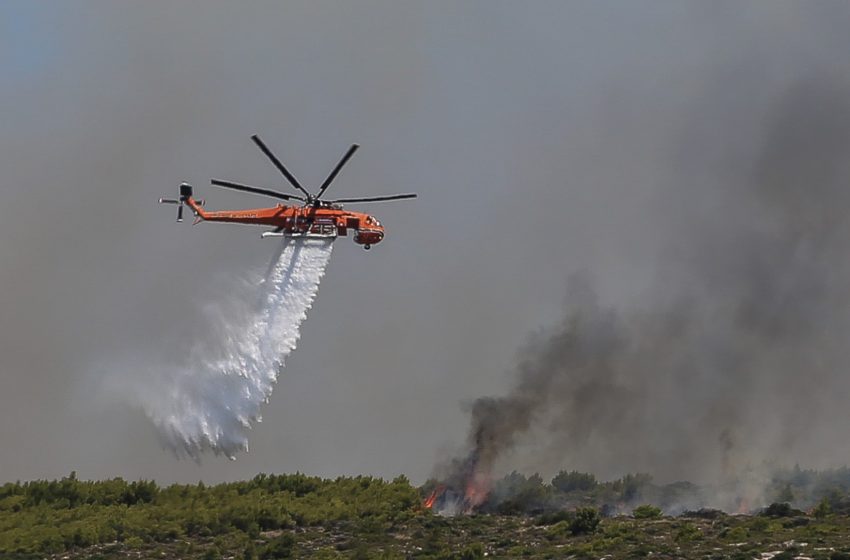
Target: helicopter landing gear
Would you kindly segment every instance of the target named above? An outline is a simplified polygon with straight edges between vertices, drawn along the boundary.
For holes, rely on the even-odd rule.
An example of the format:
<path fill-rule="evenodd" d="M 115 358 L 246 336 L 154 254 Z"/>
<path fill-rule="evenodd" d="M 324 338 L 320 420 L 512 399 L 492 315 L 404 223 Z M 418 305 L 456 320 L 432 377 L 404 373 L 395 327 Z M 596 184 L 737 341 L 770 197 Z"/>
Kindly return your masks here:
<path fill-rule="evenodd" d="M 371 245 L 369 244 L 364 244 L 364 250 L 368 250 L 367 251 L 371 248 Z"/>

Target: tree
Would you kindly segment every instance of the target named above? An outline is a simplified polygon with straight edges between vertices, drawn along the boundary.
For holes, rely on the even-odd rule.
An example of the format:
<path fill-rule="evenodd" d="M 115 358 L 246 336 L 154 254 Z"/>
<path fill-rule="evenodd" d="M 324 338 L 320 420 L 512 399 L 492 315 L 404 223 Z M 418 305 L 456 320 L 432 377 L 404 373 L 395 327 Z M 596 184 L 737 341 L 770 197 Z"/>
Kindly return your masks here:
<path fill-rule="evenodd" d="M 625 501 L 630 501 L 637 498 L 642 488 L 651 483 L 652 479 L 651 475 L 643 473 L 637 473 L 635 474 L 627 474 L 621 479 L 622 495 L 622 499 Z"/>
<path fill-rule="evenodd" d="M 584 491 L 591 490 L 597 486 L 597 480 L 594 474 L 587 473 L 583 473 L 576 471 L 561 471 L 551 480 L 551 485 L 558 490 L 565 493 L 576 491 Z"/>
<path fill-rule="evenodd" d="M 819 519 L 823 519 L 832 513 L 832 509 L 829 501 L 825 496 L 818 504 L 813 511 L 814 516 Z"/>
<path fill-rule="evenodd" d="M 790 483 L 786 483 L 780 491 L 777 496 L 776 502 L 785 503 L 790 503 L 794 501 L 794 495 Z"/>

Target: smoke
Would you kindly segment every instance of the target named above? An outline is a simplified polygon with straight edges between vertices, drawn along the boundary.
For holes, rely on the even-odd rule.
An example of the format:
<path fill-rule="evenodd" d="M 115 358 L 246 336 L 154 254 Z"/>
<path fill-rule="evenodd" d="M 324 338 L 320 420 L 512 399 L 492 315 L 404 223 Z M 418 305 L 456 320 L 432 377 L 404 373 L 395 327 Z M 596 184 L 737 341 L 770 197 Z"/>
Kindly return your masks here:
<path fill-rule="evenodd" d="M 253 423 L 261 421 L 260 408 L 271 396 L 280 368 L 298 341 L 300 326 L 313 302 L 332 251 L 333 239 L 287 239 L 264 277 L 248 283 L 244 291 L 232 294 L 229 301 L 216 303 L 209 310 L 210 319 L 219 329 L 209 341 L 199 342 L 185 354 L 186 362 L 161 373 L 137 394 L 138 402 L 158 429 L 164 444 L 178 454 L 196 457 L 206 450 L 233 458 L 238 451 L 248 451 L 248 435 Z M 261 291 L 260 299 L 256 299 L 257 288 Z"/>
<path fill-rule="evenodd" d="M 850 192 L 850 87 L 843 80 L 821 75 L 797 82 L 766 111 L 756 149 L 734 151 L 721 158 L 727 180 L 707 185 L 694 170 L 709 158 L 688 152 L 688 134 L 698 133 L 704 126 L 686 130 L 678 160 L 683 184 L 661 193 L 656 203 L 671 212 L 663 257 L 658 263 L 656 278 L 639 303 L 630 307 L 603 304 L 590 274 L 576 275 L 570 282 L 563 320 L 534 334 L 520 352 L 513 387 L 506 395 L 481 397 L 471 404 L 468 450 L 436 471 L 444 479 L 488 478 L 499 467 L 518 463 L 538 469 L 579 468 L 603 473 L 648 472 L 666 478 L 708 481 L 726 489 L 710 498 L 714 507 L 732 508 L 743 499 L 755 507 L 764 499 L 765 472 L 773 466 L 797 460 L 847 462 L 838 435 L 848 420 L 847 329 L 850 318 L 850 231 L 846 217 Z"/>
<path fill-rule="evenodd" d="M 83 478 L 154 478 L 163 483 L 244 479 L 262 471 L 304 471 L 323 476 L 364 474 L 427 479 L 441 444 L 461 446 L 470 423 L 457 401 L 510 393 L 515 350 L 536 325 L 556 325 L 579 300 L 562 307 L 566 277 L 583 269 L 601 307 L 623 317 L 678 308 L 688 316 L 686 293 L 735 287 L 722 254 L 752 217 L 752 230 L 767 232 L 771 219 L 754 183 L 778 125 L 789 82 L 821 82 L 804 111 L 841 126 L 844 88 L 823 75 L 850 76 L 847 2 L 599 2 L 489 3 L 486 16 L 475 2 L 454 5 L 414 2 L 256 2 L 117 3 L 94 0 L 78 3 L 0 2 L 1 98 L 7 110 L 0 136 L 0 286 L 0 419 L 4 425 L 0 474 L 4 480 L 60 477 L 75 469 Z M 154 388 L 147 368 L 181 367 L 199 337 L 198 300 L 271 255 L 251 228 L 173 225 L 173 212 L 154 203 L 186 180 L 216 209 L 261 206 L 259 199 L 203 187 L 211 176 L 286 189 L 280 176 L 247 139 L 260 133 L 302 182 L 317 185 L 352 141 L 364 147 L 332 187 L 338 197 L 419 192 L 417 202 L 373 208 L 389 233 L 378 250 L 365 254 L 347 242 L 333 253 L 341 274 L 331 274 L 296 352 L 287 358 L 287 385 L 262 411 L 264 422 L 251 433 L 251 453 L 237 461 L 176 462 L 158 449 L 149 420 L 102 395 L 119 375 Z M 713 376 L 708 365 L 653 384 L 656 417 L 637 443 L 604 438 L 601 426 L 574 445 L 548 426 L 555 406 L 542 405 L 513 446 L 498 454 L 496 470 L 552 474 L 561 468 L 589 470 L 610 481 L 630 470 L 650 470 L 659 480 L 712 474 L 720 469 L 718 417 L 731 427 L 730 472 L 768 456 L 790 456 L 811 467 L 843 463 L 849 446 L 841 383 L 776 376 Z M 784 450 L 773 404 L 798 417 Z M 704 302 L 693 306 L 714 334 L 714 311 Z M 817 167 L 805 182 L 814 195 L 822 175 Z M 703 437 L 704 451 L 686 440 L 688 431 Z M 836 347 L 846 330 L 831 329 Z M 596 411 L 601 423 L 615 411 Z M 714 411 L 696 398 L 701 389 Z M 817 133 L 810 148 L 824 147 Z"/>

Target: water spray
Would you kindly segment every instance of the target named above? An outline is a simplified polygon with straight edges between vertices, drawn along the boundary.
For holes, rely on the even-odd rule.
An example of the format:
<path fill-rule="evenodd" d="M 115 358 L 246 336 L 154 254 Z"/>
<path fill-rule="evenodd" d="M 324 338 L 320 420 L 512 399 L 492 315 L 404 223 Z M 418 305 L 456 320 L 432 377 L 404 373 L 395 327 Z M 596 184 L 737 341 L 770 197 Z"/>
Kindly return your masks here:
<path fill-rule="evenodd" d="M 199 344 L 189 353 L 187 363 L 169 373 L 163 384 L 143 399 L 143 409 L 158 429 L 164 444 L 178 455 L 198 458 L 202 452 L 209 451 L 232 458 L 240 451 L 248 451 L 248 434 L 254 424 L 261 421 L 260 406 L 269 399 L 285 359 L 296 346 L 300 333 L 300 327 L 315 298 L 332 251 L 333 238 L 289 238 L 284 241 L 278 258 L 272 262 L 266 275 L 255 287 L 261 294 L 259 305 L 244 309 L 242 316 L 227 324 L 218 350 Z"/>

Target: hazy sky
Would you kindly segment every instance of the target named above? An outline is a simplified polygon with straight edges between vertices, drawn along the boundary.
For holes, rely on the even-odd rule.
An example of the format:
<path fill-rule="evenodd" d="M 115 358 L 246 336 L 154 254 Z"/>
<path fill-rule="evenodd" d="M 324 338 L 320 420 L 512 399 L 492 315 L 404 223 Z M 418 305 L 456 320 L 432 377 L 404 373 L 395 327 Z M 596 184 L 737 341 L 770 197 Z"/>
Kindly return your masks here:
<path fill-rule="evenodd" d="M 602 301 L 620 306 L 636 305 L 657 277 L 658 263 L 689 215 L 669 212 L 683 207 L 712 208 L 712 190 L 759 152 L 762 130 L 776 105 L 800 82 L 850 75 L 850 8 L 843 2 L 335 2 L 197 2 L 4 2 L 0 8 L 0 171 L 0 481 L 61 476 L 75 469 L 81 477 L 155 478 L 162 482 L 237 479 L 263 472 L 406 474 L 418 483 L 430 474 L 435 461 L 466 438 L 470 400 L 509 389 L 517 351 L 532 331 L 560 320 L 570 273 L 588 272 Z M 363 146 L 331 187 L 340 196 L 418 192 L 419 200 L 371 206 L 387 228 L 387 239 L 368 253 L 340 238 L 315 305 L 251 441 L 251 452 L 235 460 L 178 461 L 161 449 L 149 422 L 115 395 L 123 374 L 156 367 L 180 352 L 204 329 L 202 307 L 248 269 L 265 268 L 274 246 L 250 227 L 174 224 L 174 208 L 156 205 L 158 196 L 174 196 L 181 180 L 191 181 L 211 209 L 260 206 L 264 199 L 208 187 L 210 176 L 282 188 L 282 179 L 251 142 L 258 132 L 304 184 L 317 185 L 353 141 Z M 684 187 L 691 179 L 706 191 Z"/>

